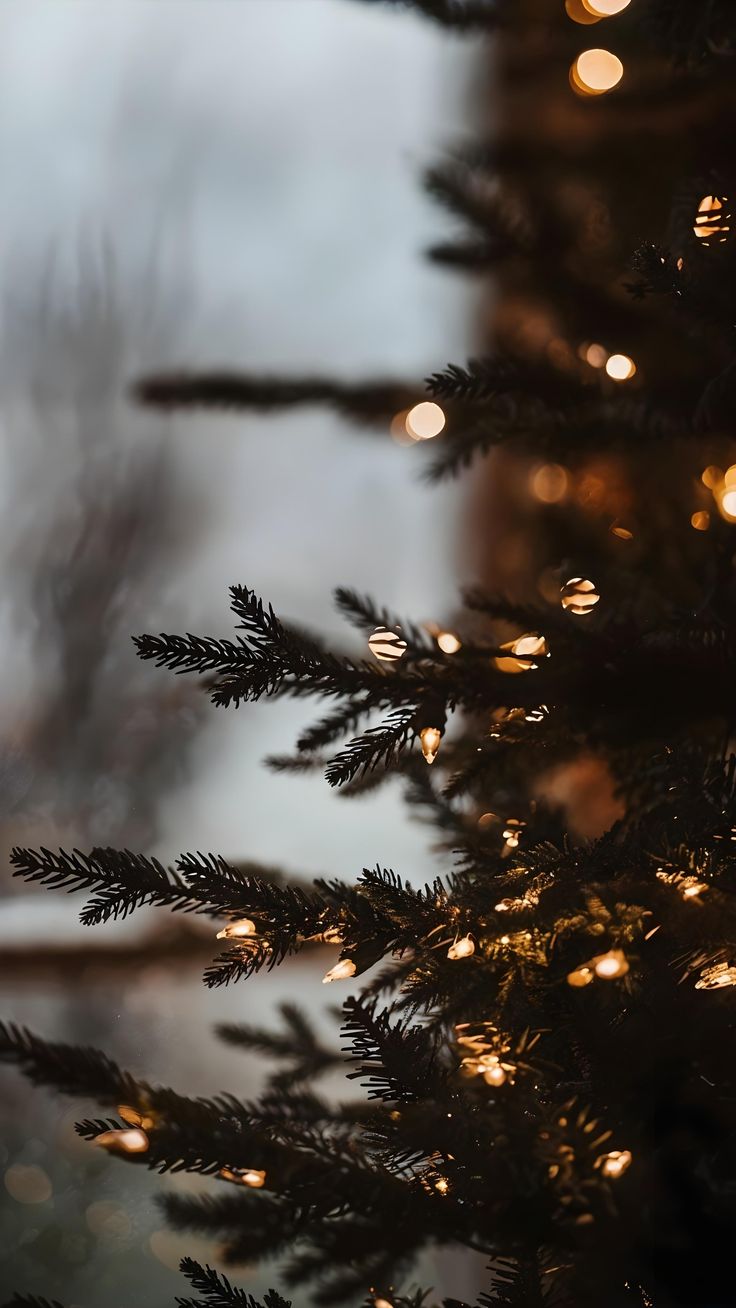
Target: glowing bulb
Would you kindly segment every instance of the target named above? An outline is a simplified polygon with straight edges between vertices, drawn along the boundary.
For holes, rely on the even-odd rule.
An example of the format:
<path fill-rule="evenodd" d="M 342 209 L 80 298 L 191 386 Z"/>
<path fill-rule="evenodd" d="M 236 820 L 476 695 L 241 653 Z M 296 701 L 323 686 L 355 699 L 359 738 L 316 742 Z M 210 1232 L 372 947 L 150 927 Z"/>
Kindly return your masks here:
<path fill-rule="evenodd" d="M 217 933 L 216 939 L 237 939 L 251 937 L 256 934 L 256 925 L 250 918 L 243 918 L 227 924 L 228 925 Z"/>
<path fill-rule="evenodd" d="M 583 0 L 565 0 L 565 9 L 568 16 L 572 21 L 584 25 L 590 25 L 600 21 L 599 17 L 592 14 L 586 7 Z"/>
<path fill-rule="evenodd" d="M 608 376 L 617 381 L 625 381 L 633 377 L 637 370 L 634 362 L 630 357 L 623 354 L 613 354 L 608 359 L 605 365 L 605 370 Z"/>
<path fill-rule="evenodd" d="M 430 401 L 424 401 L 414 406 L 408 413 L 405 422 L 407 433 L 416 440 L 424 440 L 434 438 L 444 429 L 446 422 L 445 414 L 439 405 Z"/>
<path fill-rule="evenodd" d="M 138 1128 L 126 1128 L 124 1129 L 114 1129 L 103 1132 L 94 1139 L 93 1143 L 107 1149 L 111 1152 L 116 1152 L 126 1154 L 134 1154 L 146 1152 L 149 1148 L 149 1139 L 145 1132 Z"/>
<path fill-rule="evenodd" d="M 631 0 L 582 0 L 585 6 L 591 14 L 601 18 L 614 16 L 623 11 L 629 4 Z"/>
<path fill-rule="evenodd" d="M 614 54 L 604 49 L 590 49 L 580 53 L 571 68 L 571 76 L 574 86 L 584 94 L 596 95 L 605 93 L 615 87 L 621 79 L 624 71 L 622 62 Z"/>
<path fill-rule="evenodd" d="M 558 464 L 546 464 L 537 467 L 531 474 L 530 487 L 533 495 L 541 502 L 550 504 L 559 502 L 565 497 L 568 485 L 568 474 L 564 467 Z"/>
<path fill-rule="evenodd" d="M 321 934 L 321 938 L 324 943 L 337 944 L 342 945 L 344 941 L 341 929 L 333 926 L 334 927 L 329 927 Z"/>
<path fill-rule="evenodd" d="M 702 198 L 698 206 L 698 211 L 693 229 L 694 234 L 707 247 L 711 242 L 711 238 L 716 238 L 716 243 L 723 243 L 728 237 L 730 230 L 731 216 L 725 207 L 728 203 L 727 198 L 708 195 Z"/>
<path fill-rule="evenodd" d="M 437 756 L 440 744 L 442 732 L 439 728 L 427 726 L 420 731 L 420 738 L 423 756 L 429 765 L 433 764 Z"/>
<path fill-rule="evenodd" d="M 383 626 L 378 626 L 369 638 L 368 643 L 370 650 L 378 661 L 397 662 L 407 650 L 407 644 L 397 632 L 390 630 Z"/>
<path fill-rule="evenodd" d="M 603 979 L 616 979 L 626 974 L 629 970 L 629 964 L 622 950 L 611 950 L 592 960 L 592 965 L 596 975 Z"/>
<path fill-rule="evenodd" d="M 435 1189 L 441 1194 L 447 1194 L 449 1187 L 449 1183 L 446 1178 L 440 1177 L 435 1183 Z"/>
<path fill-rule="evenodd" d="M 438 646 L 442 652 L 450 655 L 459 651 L 461 647 L 461 643 L 457 636 L 450 632 L 440 632 L 436 638 Z"/>
<path fill-rule="evenodd" d="M 498 670 L 507 673 L 517 673 L 536 669 L 538 665 L 535 659 L 548 656 L 548 652 L 546 639 L 542 636 L 534 634 L 527 634 L 508 642 L 503 643 L 499 648 L 510 653 L 494 658 L 495 665 Z"/>
<path fill-rule="evenodd" d="M 690 899 L 697 898 L 709 888 L 707 883 L 699 882 L 687 877 L 681 884 L 680 887 L 683 899 Z"/>
<path fill-rule="evenodd" d="M 611 533 L 618 538 L 625 541 L 629 541 L 633 539 L 634 533 L 628 528 L 618 523 L 614 523 L 611 528 Z"/>
<path fill-rule="evenodd" d="M 564 609 L 575 615 L 587 615 L 601 599 L 596 590 L 595 584 L 590 580 L 578 577 L 574 577 L 566 582 L 561 589 L 561 604 Z"/>
<path fill-rule="evenodd" d="M 567 981 L 569 985 L 575 988 L 581 988 L 589 984 L 594 980 L 594 974 L 592 970 L 589 966 L 585 965 L 574 970 L 567 975 Z"/>
<path fill-rule="evenodd" d="M 382 1297 L 378 1297 L 373 1300 L 374 1308 L 394 1308 L 394 1305 L 389 1301 Z"/>
<path fill-rule="evenodd" d="M 475 951 L 475 944 L 469 935 L 463 938 L 455 941 L 449 948 L 447 954 L 447 958 L 454 961 L 473 955 Z"/>
<path fill-rule="evenodd" d="M 342 959 L 326 973 L 322 980 L 323 985 L 339 980 L 348 979 L 355 975 L 357 970 L 355 962 L 350 959 Z"/>
<path fill-rule="evenodd" d="M 726 490 L 720 498 L 719 505 L 722 515 L 730 520 L 736 520 L 736 486 Z"/>
<path fill-rule="evenodd" d="M 598 1160 L 603 1175 L 612 1178 L 618 1178 L 627 1170 L 632 1161 L 632 1153 L 628 1150 L 612 1150 Z"/>
<path fill-rule="evenodd" d="M 710 514 L 704 510 L 693 512 L 690 521 L 692 526 L 695 530 L 702 531 L 708 531 L 710 523 Z"/>
<path fill-rule="evenodd" d="M 234 1168 L 222 1167 L 218 1174 L 221 1179 L 252 1188 L 263 1188 L 266 1178 L 266 1171 L 252 1168 Z"/>

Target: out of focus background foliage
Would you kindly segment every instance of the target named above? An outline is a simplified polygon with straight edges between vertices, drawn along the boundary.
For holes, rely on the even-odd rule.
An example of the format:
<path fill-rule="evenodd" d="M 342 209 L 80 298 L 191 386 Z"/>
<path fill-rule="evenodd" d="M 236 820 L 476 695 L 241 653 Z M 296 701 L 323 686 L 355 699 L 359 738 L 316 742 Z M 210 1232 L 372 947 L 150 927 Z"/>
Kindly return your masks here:
<path fill-rule="evenodd" d="M 0 157 L 4 181 L 0 245 L 2 340 L 0 359 L 1 642 L 0 753 L 3 864 L 15 843 L 130 846 L 169 859 L 189 847 L 278 864 L 300 873 L 358 875 L 361 858 L 421 879 L 437 870 L 423 829 L 409 822 L 391 787 L 351 805 L 317 779 L 272 775 L 260 765 L 264 755 L 289 749 L 307 710 L 298 701 L 218 713 L 195 689 L 136 661 L 129 635 L 145 630 L 227 630 L 227 586 L 241 581 L 271 596 L 280 611 L 330 633 L 338 629 L 329 591 L 347 583 L 421 619 L 447 619 L 456 601 L 463 486 L 426 487 L 409 450 L 384 433 L 360 434 L 320 408 L 266 417 L 203 415 L 161 419 L 132 405 L 127 388 L 138 372 L 176 364 L 416 379 L 472 349 L 483 302 L 464 282 L 421 258 L 444 222 L 418 184 L 424 166 L 469 129 L 480 52 L 410 15 L 342 0 L 5 0 L 0 18 Z M 200 922 L 152 914 L 96 932 L 78 927 L 74 902 L 17 888 L 8 873 L 0 879 L 0 984 L 3 1014 L 52 1038 L 101 1045 L 137 1073 L 193 1093 L 255 1090 L 261 1070 L 214 1039 L 214 1020 L 271 1021 L 278 1003 L 294 996 L 322 1011 L 321 962 L 293 964 L 231 992 L 206 992 L 199 978 L 212 941 Z M 3 1285 L 79 1303 L 160 1305 L 182 1289 L 175 1268 L 182 1253 L 213 1257 L 212 1249 L 163 1230 L 150 1177 L 78 1142 L 71 1125 L 84 1111 L 28 1089 L 9 1071 L 0 1084 L 0 1265 Z M 166 1184 L 206 1186 L 199 1178 L 168 1178 Z M 265 1278 L 243 1274 L 254 1291 Z"/>

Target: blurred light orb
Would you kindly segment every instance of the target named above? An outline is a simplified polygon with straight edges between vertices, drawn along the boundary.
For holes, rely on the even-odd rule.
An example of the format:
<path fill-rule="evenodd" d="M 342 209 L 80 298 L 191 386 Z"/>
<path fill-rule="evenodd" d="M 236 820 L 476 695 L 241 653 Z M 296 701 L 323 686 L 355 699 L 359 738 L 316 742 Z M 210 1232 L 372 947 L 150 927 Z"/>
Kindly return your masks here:
<path fill-rule="evenodd" d="M 437 637 L 437 645 L 443 653 L 450 654 L 456 654 L 461 648 L 461 643 L 457 636 L 451 632 L 441 632 Z"/>
<path fill-rule="evenodd" d="M 52 1195 L 52 1185 L 47 1173 L 40 1167 L 33 1165 L 12 1164 L 5 1172 L 4 1177 L 5 1187 L 10 1196 L 18 1202 L 24 1204 L 38 1204 L 46 1202 Z"/>
<path fill-rule="evenodd" d="M 624 70 L 621 60 L 609 50 L 595 48 L 583 51 L 574 62 L 570 71 L 572 82 L 576 89 L 587 95 L 601 95 L 613 89 L 621 80 Z"/>
<path fill-rule="evenodd" d="M 701 480 L 704 485 L 710 489 L 715 489 L 723 478 L 723 473 L 721 469 L 714 465 L 710 465 L 703 470 L 701 476 Z"/>
<path fill-rule="evenodd" d="M 409 410 L 402 410 L 395 415 L 391 421 L 389 429 L 391 437 L 400 445 L 407 446 L 414 444 L 415 438 L 407 431 L 406 421 L 408 416 Z"/>
<path fill-rule="evenodd" d="M 444 429 L 446 422 L 445 414 L 439 405 L 431 401 L 423 401 L 411 408 L 406 416 L 405 425 L 407 433 L 416 440 L 426 440 L 436 437 Z"/>
<path fill-rule="evenodd" d="M 613 354 L 608 359 L 605 365 L 605 370 L 608 376 L 614 380 L 619 381 L 625 381 L 634 376 L 637 370 L 634 362 L 630 357 L 623 354 Z"/>
<path fill-rule="evenodd" d="M 603 1175 L 610 1178 L 616 1178 L 622 1175 L 628 1168 L 632 1161 L 632 1153 L 628 1150 L 613 1150 L 603 1156 L 600 1162 L 601 1170 Z"/>
<path fill-rule="evenodd" d="M 383 626 L 378 626 L 369 638 L 368 645 L 375 658 L 380 661 L 395 662 L 399 660 L 407 650 L 407 644 L 397 633 Z"/>
<path fill-rule="evenodd" d="M 634 534 L 630 529 L 619 523 L 615 522 L 611 527 L 611 533 L 619 539 L 626 541 L 633 540 Z"/>
<path fill-rule="evenodd" d="M 535 659 L 548 656 L 547 642 L 544 637 L 534 634 L 526 634 L 508 642 L 503 643 L 500 648 L 509 653 L 494 658 L 495 667 L 500 671 L 513 674 L 536 669 L 538 665 Z"/>
<path fill-rule="evenodd" d="M 592 960 L 593 971 L 600 979 L 616 979 L 626 974 L 629 970 L 629 964 L 623 951 L 614 949 Z"/>
<path fill-rule="evenodd" d="M 574 970 L 567 975 L 567 983 L 574 988 L 581 988 L 591 983 L 594 978 L 594 974 L 592 970 L 589 966 L 585 965 Z"/>
<path fill-rule="evenodd" d="M 593 342 L 586 350 L 585 355 L 585 360 L 590 366 L 598 369 L 605 366 L 608 356 L 607 352 L 603 346 Z"/>
<path fill-rule="evenodd" d="M 592 13 L 586 6 L 583 0 L 565 0 L 565 9 L 568 16 L 571 20 L 579 24 L 586 25 L 594 24 L 600 21 L 600 17 Z"/>
<path fill-rule="evenodd" d="M 594 583 L 588 579 L 576 577 L 566 582 L 560 590 L 562 608 L 575 615 L 585 615 L 591 612 L 600 599 Z"/>
<path fill-rule="evenodd" d="M 558 464 L 543 464 L 532 471 L 530 482 L 531 491 L 535 498 L 543 503 L 551 504 L 560 502 L 566 496 L 568 485 L 568 474 L 565 468 Z"/>
<path fill-rule="evenodd" d="M 736 521 L 736 486 L 726 490 L 720 499 L 720 509 L 723 516 L 730 521 Z"/>
<path fill-rule="evenodd" d="M 736 486 L 736 465 L 731 465 L 726 471 L 723 479 L 727 487 L 731 487 Z"/>
<path fill-rule="evenodd" d="M 710 515 L 707 511 L 701 510 L 693 513 L 690 520 L 692 526 L 695 530 L 703 532 L 708 530 L 710 525 Z"/>
<path fill-rule="evenodd" d="M 130 1235 L 132 1228 L 131 1219 L 124 1208 L 112 1201 L 102 1200 L 91 1203 L 85 1211 L 85 1218 L 87 1226 L 93 1234 L 110 1239 L 116 1239 L 123 1240 Z"/>
<path fill-rule="evenodd" d="M 731 229 L 731 215 L 727 208 L 728 202 L 727 197 L 719 197 L 711 195 L 706 195 L 700 201 L 693 229 L 694 234 L 706 247 L 712 243 L 722 243 L 726 241 Z"/>
<path fill-rule="evenodd" d="M 581 0 L 585 7 L 591 14 L 601 18 L 615 16 L 629 6 L 630 0 Z"/>

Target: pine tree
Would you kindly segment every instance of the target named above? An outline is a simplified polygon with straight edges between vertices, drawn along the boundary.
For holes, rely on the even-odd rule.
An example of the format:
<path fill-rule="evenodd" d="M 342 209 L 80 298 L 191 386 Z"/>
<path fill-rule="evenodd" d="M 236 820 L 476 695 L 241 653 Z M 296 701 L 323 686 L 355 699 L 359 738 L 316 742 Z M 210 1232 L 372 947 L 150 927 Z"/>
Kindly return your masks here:
<path fill-rule="evenodd" d="M 224 1041 L 274 1056 L 280 1065 L 260 1099 L 192 1098 L 138 1079 L 97 1050 L 63 1046 L 7 1024 L 0 1029 L 0 1054 L 37 1084 L 96 1100 L 108 1115 L 78 1123 L 79 1135 L 136 1165 L 212 1176 L 211 1195 L 166 1197 L 169 1222 L 219 1237 L 231 1262 L 280 1256 L 284 1283 L 318 1302 L 420 1308 L 432 1291 L 409 1289 L 414 1258 L 430 1244 L 486 1255 L 489 1285 L 479 1304 L 524 1308 L 724 1308 L 734 1302 L 729 1238 L 736 1223 L 736 1061 L 731 1046 L 736 960 L 736 757 L 730 749 L 734 718 L 736 465 L 725 471 L 734 434 L 736 245 L 731 207 L 736 14 L 730 4 L 634 0 L 612 19 L 600 15 L 616 5 L 573 0 L 553 13 L 539 0 L 416 0 L 415 7 L 448 27 L 498 29 L 499 131 L 491 144 L 466 147 L 431 170 L 426 185 L 467 228 L 431 256 L 465 270 L 494 270 L 501 296 L 490 354 L 434 373 L 428 390 L 446 425 L 431 447 L 430 477 L 448 476 L 500 447 L 546 459 L 534 474 L 540 508 L 531 525 L 532 584 L 471 593 L 457 634 L 432 631 L 346 588 L 336 592 L 337 609 L 361 635 L 361 658 L 285 621 L 249 585 L 232 586 L 233 635 L 137 635 L 138 655 L 173 673 L 200 675 L 213 704 L 227 708 L 288 694 L 330 702 L 288 757 L 269 760 L 274 770 L 323 770 L 329 785 L 355 796 L 397 777 L 411 809 L 433 823 L 449 871 L 421 888 L 379 865 L 351 882 L 289 883 L 254 865 L 230 866 L 218 854 L 184 853 L 171 868 L 137 851 L 15 849 L 14 875 L 86 897 L 81 920 L 93 926 L 150 906 L 211 917 L 224 946 L 204 975 L 213 988 L 279 965 L 317 939 L 335 950 L 325 981 L 346 984 L 342 1051 L 324 1047 L 298 1007 L 284 1006 L 282 1031 L 222 1026 Z M 157 406 L 329 404 L 359 423 L 380 423 L 421 399 L 412 382 L 335 383 L 325 379 L 181 374 L 138 381 L 139 400 Z M 539 799 L 540 772 L 591 754 L 604 761 L 622 803 L 621 817 L 594 839 L 575 838 L 560 807 Z M 181 1267 L 203 1305 L 259 1305 L 220 1274 L 186 1259 Z M 578 10 L 621 52 L 622 87 L 593 97 L 616 64 L 576 62 L 589 29 L 573 21 Z M 612 517 L 605 486 L 590 496 L 590 464 L 606 457 L 625 475 L 627 515 Z M 318 1076 L 344 1063 L 362 1092 L 335 1104 L 319 1093 Z M 286 1305 L 270 1290 L 264 1308 Z"/>

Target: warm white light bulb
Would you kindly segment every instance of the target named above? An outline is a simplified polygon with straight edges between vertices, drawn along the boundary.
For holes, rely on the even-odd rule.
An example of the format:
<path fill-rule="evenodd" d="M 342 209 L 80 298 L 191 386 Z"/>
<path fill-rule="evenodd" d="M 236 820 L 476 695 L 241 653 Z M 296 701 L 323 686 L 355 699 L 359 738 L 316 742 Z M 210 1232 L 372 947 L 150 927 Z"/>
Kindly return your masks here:
<path fill-rule="evenodd" d="M 448 959 L 453 960 L 458 960 L 473 955 L 475 951 L 475 945 L 473 941 L 468 935 L 454 942 L 449 948 L 447 955 Z"/>
<path fill-rule="evenodd" d="M 420 733 L 420 738 L 423 755 L 427 763 L 431 765 L 436 759 L 440 744 L 442 733 L 439 728 L 429 726 L 422 729 Z"/>
<path fill-rule="evenodd" d="M 634 361 L 628 356 L 624 354 L 612 354 L 605 363 L 605 370 L 608 376 L 614 380 L 619 381 L 625 381 L 634 376 L 637 370 Z"/>
<path fill-rule="evenodd" d="M 440 632 L 436 638 L 437 644 L 441 651 L 447 654 L 453 654 L 459 651 L 461 647 L 461 642 L 454 633 L 448 632 Z"/>
<path fill-rule="evenodd" d="M 93 1144 L 106 1148 L 111 1152 L 117 1152 L 127 1154 L 133 1154 L 145 1152 L 149 1149 L 149 1138 L 142 1129 L 134 1128 L 116 1129 L 108 1130 L 95 1137 Z"/>
<path fill-rule="evenodd" d="M 622 62 L 611 51 L 596 48 L 584 51 L 576 59 L 571 69 L 574 85 L 585 94 L 602 94 L 614 88 L 622 78 L 624 70 Z"/>
<path fill-rule="evenodd" d="M 615 979 L 624 975 L 629 971 L 629 964 L 622 950 L 611 950 L 599 956 L 591 962 L 596 975 L 603 979 Z"/>
<path fill-rule="evenodd" d="M 357 970 L 355 962 L 350 959 L 342 959 L 326 973 L 322 980 L 323 984 L 330 983 L 339 980 L 348 979 L 355 975 Z"/>
<path fill-rule="evenodd" d="M 229 923 L 225 927 L 217 933 L 216 939 L 238 939 L 250 937 L 256 934 L 256 925 L 250 918 L 243 918 Z"/>
<path fill-rule="evenodd" d="M 409 410 L 405 422 L 407 433 L 416 440 L 427 440 L 435 437 L 445 428 L 446 419 L 443 411 L 439 405 L 430 401 L 423 401 Z"/>

